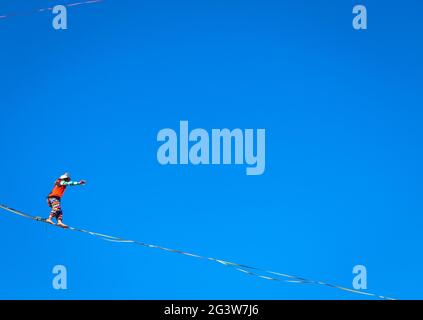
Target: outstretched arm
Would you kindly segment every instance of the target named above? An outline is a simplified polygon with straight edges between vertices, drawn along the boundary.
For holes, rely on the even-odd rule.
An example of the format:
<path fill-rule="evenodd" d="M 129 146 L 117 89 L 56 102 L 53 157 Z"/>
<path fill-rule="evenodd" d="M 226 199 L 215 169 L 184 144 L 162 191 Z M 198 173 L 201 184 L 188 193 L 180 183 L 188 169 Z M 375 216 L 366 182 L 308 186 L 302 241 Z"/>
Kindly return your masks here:
<path fill-rule="evenodd" d="M 61 182 L 60 180 L 60 185 L 63 186 L 72 186 L 83 185 L 87 183 L 85 182 L 87 181 L 83 180 L 77 182 L 73 181 L 66 181 L 62 180 Z"/>

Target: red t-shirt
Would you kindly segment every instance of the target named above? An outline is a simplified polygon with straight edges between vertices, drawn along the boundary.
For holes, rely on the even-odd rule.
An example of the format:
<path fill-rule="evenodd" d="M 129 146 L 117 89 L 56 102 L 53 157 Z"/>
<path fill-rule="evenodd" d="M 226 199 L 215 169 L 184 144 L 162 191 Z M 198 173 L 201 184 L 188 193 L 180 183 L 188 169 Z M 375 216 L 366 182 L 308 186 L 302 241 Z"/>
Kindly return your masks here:
<path fill-rule="evenodd" d="M 53 190 L 51 192 L 48 197 L 54 197 L 61 198 L 63 195 L 66 189 L 66 185 L 60 185 L 61 179 L 57 179 L 59 180 L 56 180 Z"/>

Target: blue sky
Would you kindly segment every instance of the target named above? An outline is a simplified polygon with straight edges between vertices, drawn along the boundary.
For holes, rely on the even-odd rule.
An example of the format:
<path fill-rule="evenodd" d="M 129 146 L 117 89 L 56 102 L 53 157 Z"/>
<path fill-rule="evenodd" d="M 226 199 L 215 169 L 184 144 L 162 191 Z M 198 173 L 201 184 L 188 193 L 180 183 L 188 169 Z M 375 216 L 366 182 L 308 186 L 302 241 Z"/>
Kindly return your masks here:
<path fill-rule="evenodd" d="M 166 0 L 150 1 L 108 0 L 102 3 L 68 9 L 68 31 L 55 31 L 51 26 L 52 14 L 45 13 L 15 16 L 0 20 L 0 113 L 2 121 L 0 128 L 0 202 L 35 215 L 49 215 L 45 200 L 55 179 L 66 170 L 76 179 L 87 179 L 87 186 L 68 190 L 63 200 L 65 222 L 74 226 L 220 258 L 351 287 L 353 266 L 361 264 L 368 268 L 368 291 L 403 299 L 421 299 L 423 259 L 421 253 L 423 219 L 421 195 L 422 167 L 422 38 L 421 1 L 362 1 L 368 8 L 368 31 L 354 31 L 351 25 L 353 1 L 174 1 Z M 363 297 L 323 287 L 280 284 L 249 277 L 223 266 L 151 249 L 113 243 L 53 228 L 4 213 L 0 214 L 0 242 L 2 257 L 0 268 L 0 299 L 354 299 Z M 177 129 L 180 120 L 188 120 L 192 128 L 266 128 L 266 170 L 263 176 L 246 176 L 244 166 L 160 166 L 156 160 L 158 130 L 165 128 Z M 0 1 L 0 13 L 22 12 L 61 3 L 56 1 Z M 68 269 L 68 291 L 52 289 L 52 268 L 61 263 Z"/>

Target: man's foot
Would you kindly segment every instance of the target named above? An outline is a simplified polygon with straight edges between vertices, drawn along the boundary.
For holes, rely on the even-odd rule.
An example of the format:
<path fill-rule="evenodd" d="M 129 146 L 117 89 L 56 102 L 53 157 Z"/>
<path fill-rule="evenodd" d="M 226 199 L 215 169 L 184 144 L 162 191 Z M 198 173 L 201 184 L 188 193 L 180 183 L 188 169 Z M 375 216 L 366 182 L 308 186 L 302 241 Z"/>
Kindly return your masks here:
<path fill-rule="evenodd" d="M 64 222 L 58 221 L 57 226 L 64 228 L 68 228 L 68 226 L 63 223 Z"/>
<path fill-rule="evenodd" d="M 55 225 L 55 223 L 50 219 L 52 218 L 49 218 L 44 221 L 50 224 Z"/>

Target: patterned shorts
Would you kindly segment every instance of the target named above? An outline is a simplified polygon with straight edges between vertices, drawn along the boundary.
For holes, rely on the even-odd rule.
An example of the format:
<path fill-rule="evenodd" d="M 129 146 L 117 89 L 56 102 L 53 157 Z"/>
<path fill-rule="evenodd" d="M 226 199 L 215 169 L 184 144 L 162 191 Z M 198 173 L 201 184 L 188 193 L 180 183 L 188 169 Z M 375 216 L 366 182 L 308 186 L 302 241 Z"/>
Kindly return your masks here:
<path fill-rule="evenodd" d="M 61 220 L 63 215 L 62 211 L 61 206 L 60 198 L 54 197 L 49 197 L 47 200 L 49 207 L 52 209 L 50 215 L 58 220 Z"/>

